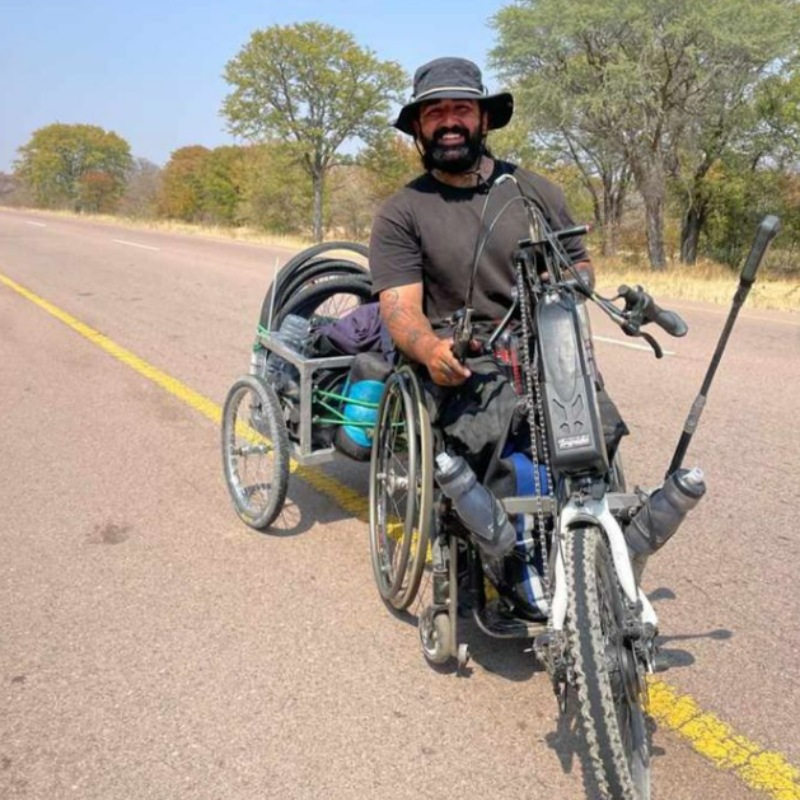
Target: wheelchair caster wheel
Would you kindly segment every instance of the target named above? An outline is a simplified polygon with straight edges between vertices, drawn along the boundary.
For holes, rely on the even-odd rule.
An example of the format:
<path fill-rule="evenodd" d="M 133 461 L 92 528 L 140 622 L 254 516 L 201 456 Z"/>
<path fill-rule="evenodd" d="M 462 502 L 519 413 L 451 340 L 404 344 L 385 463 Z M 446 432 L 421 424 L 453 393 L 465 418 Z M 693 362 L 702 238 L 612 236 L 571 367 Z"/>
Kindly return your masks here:
<path fill-rule="evenodd" d="M 466 643 L 463 643 L 458 646 L 457 661 L 459 671 L 460 670 L 466 667 L 468 663 L 470 658 L 470 654 L 468 646 Z"/>
<path fill-rule="evenodd" d="M 432 608 L 428 607 L 419 618 L 419 633 L 424 656 L 430 663 L 438 665 L 446 663 L 452 656 L 449 649 L 450 633 L 450 620 L 447 611 L 435 613 Z"/>

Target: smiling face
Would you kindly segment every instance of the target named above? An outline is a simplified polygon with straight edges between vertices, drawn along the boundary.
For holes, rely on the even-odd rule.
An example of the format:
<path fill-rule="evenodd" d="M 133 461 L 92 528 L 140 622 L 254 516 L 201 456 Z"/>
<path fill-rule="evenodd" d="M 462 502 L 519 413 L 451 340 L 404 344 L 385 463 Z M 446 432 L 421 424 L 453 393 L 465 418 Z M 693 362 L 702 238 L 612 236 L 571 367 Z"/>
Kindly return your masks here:
<path fill-rule="evenodd" d="M 424 150 L 423 162 L 427 170 L 436 169 L 450 173 L 459 173 L 473 168 L 480 156 L 482 141 L 488 126 L 487 114 L 481 110 L 478 101 L 462 99 L 446 99 L 423 103 L 420 108 L 418 117 L 413 126 Z"/>

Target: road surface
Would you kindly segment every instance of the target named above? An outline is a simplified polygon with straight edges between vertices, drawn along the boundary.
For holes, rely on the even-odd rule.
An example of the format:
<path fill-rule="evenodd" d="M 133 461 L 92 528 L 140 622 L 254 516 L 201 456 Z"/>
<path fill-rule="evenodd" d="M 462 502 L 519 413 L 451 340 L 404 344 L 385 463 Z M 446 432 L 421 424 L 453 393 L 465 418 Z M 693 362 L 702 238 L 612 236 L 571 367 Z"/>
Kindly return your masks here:
<path fill-rule="evenodd" d="M 333 480 L 327 495 L 296 479 L 277 535 L 252 532 L 233 514 L 222 477 L 218 425 L 213 419 L 232 381 L 247 369 L 256 320 L 275 262 L 288 260 L 289 250 L 0 210 L 0 510 L 0 798 L 349 798 L 532 797 L 570 800 L 587 796 L 574 717 L 559 721 L 547 678 L 520 642 L 498 642 L 470 632 L 471 667 L 464 676 L 429 668 L 420 654 L 415 626 L 385 610 L 372 583 L 366 524 L 336 487 L 350 487 L 365 506 L 367 467 L 340 460 L 325 471 Z M 645 579 L 673 666 L 658 685 L 671 691 L 654 732 L 654 799 L 800 797 L 800 613 L 797 484 L 800 462 L 800 318 L 744 308 L 686 462 L 704 467 L 710 494 L 649 567 Z M 623 445 L 629 483 L 659 482 L 717 340 L 726 310 L 700 304 L 666 304 L 682 312 L 691 327 L 686 340 L 660 340 L 672 354 L 658 361 L 595 316 L 598 361 L 632 434 Z M 151 366 L 174 383 L 154 381 Z"/>

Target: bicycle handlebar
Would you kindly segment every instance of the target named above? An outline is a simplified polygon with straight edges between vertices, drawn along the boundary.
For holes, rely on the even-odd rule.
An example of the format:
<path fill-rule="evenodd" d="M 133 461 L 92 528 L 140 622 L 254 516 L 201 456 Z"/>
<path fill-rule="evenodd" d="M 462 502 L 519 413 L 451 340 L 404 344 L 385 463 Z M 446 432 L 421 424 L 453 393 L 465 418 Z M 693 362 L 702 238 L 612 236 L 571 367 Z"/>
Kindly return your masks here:
<path fill-rule="evenodd" d="M 639 326 L 653 322 L 674 338 L 685 336 L 689 328 L 677 312 L 664 309 L 658 306 L 652 297 L 640 285 L 633 288 L 623 284 L 618 289 L 618 296 L 625 300 L 625 310 L 628 316 L 628 321 L 622 326 L 626 333 L 630 331 L 635 336 L 638 332 Z"/>
<path fill-rule="evenodd" d="M 663 352 L 658 342 L 648 333 L 641 330 L 642 326 L 652 322 L 674 337 L 683 337 L 688 331 L 688 326 L 676 312 L 660 308 L 654 300 L 641 286 L 631 287 L 624 285 L 619 287 L 617 297 L 610 299 L 599 296 L 569 265 L 566 254 L 561 251 L 562 263 L 573 276 L 569 278 L 556 271 L 555 275 L 534 276 L 534 283 L 540 291 L 548 292 L 562 290 L 572 291 L 594 301 L 627 335 L 644 338 L 652 348 L 657 358 L 662 358 Z M 553 253 L 560 247 L 559 242 L 564 239 L 586 235 L 591 227 L 587 225 L 580 225 L 557 231 L 551 229 L 541 213 L 532 208 L 536 213 L 539 227 L 531 226 L 531 237 L 542 236 L 540 240 L 525 238 L 520 240 L 515 260 L 529 265 L 533 263 L 528 249 L 542 247 Z M 471 281 L 465 305 L 453 315 L 454 333 L 453 353 L 462 364 L 469 353 L 472 330 Z M 515 302 L 490 339 L 493 343 L 507 326 L 516 303 Z M 613 301 L 621 298 L 625 303 L 624 310 L 617 307 Z M 765 233 L 766 243 L 775 233 Z M 473 280 L 476 272 L 477 260 L 476 255 Z"/>

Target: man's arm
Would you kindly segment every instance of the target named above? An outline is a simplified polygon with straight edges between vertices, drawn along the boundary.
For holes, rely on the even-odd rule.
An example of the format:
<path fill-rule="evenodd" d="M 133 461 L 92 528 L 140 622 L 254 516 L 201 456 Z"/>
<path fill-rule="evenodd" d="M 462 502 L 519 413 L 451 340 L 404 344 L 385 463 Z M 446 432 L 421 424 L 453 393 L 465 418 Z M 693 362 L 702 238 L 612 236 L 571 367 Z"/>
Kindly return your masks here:
<path fill-rule="evenodd" d="M 426 366 L 434 383 L 445 386 L 454 386 L 463 383 L 472 373 L 454 357 L 452 350 L 453 338 L 441 339 L 437 337 L 422 310 L 423 288 L 421 282 L 384 290 L 380 294 L 380 305 L 381 317 L 397 347 L 409 358 Z"/>

